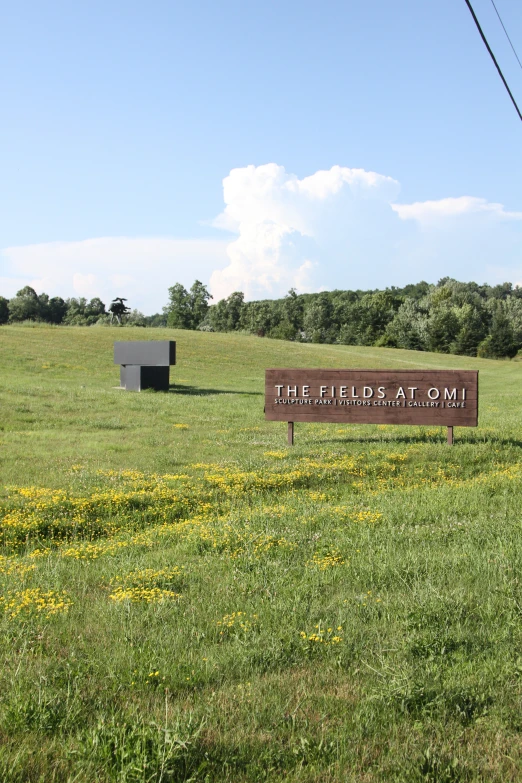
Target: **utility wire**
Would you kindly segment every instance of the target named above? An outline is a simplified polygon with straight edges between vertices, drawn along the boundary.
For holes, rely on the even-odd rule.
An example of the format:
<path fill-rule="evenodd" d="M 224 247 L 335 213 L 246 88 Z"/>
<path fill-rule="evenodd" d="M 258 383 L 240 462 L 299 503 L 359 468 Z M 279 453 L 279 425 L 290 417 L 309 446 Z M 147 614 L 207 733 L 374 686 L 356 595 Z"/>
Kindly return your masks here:
<path fill-rule="evenodd" d="M 512 42 L 502 20 L 495 4 L 494 0 L 491 0 L 493 6 L 507 38 L 518 62 L 522 70 L 522 64 L 520 60 Z"/>
<path fill-rule="evenodd" d="M 484 34 L 477 18 L 471 4 L 470 0 L 465 0 L 468 7 L 483 41 L 491 57 L 507 91 L 516 110 L 520 120 L 522 121 L 522 114 L 513 96 L 505 78 Z"/>

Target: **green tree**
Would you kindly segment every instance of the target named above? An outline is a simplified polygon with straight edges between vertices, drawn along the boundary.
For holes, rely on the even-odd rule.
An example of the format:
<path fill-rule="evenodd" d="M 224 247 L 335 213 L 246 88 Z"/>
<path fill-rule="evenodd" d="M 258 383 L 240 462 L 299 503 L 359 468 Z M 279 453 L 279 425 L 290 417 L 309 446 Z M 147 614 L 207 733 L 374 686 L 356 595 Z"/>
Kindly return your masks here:
<path fill-rule="evenodd" d="M 167 325 L 167 316 L 163 313 L 158 313 L 148 316 L 144 316 L 145 324 L 146 326 L 154 328 L 165 328 Z"/>
<path fill-rule="evenodd" d="M 262 337 L 271 334 L 277 324 L 274 318 L 274 312 L 273 303 L 266 301 L 250 302 L 242 305 L 241 318 L 239 326 L 253 334 Z"/>
<path fill-rule="evenodd" d="M 143 327 L 147 326 L 147 323 L 145 317 L 142 312 L 136 309 L 133 309 L 128 315 L 126 319 L 126 324 L 130 326 L 136 326 Z"/>
<path fill-rule="evenodd" d="M 18 322 L 26 320 L 31 320 L 36 321 L 40 320 L 41 312 L 41 304 L 38 295 L 34 289 L 29 286 L 26 286 L 17 292 L 16 296 L 9 301 L 9 320 L 12 322 Z"/>
<path fill-rule="evenodd" d="M 42 293 L 39 297 L 40 320 L 54 324 L 61 324 L 67 311 L 67 306 L 64 300 L 60 297 L 49 298 L 48 294 Z"/>
<path fill-rule="evenodd" d="M 243 329 L 256 333 L 256 328 L 254 314 L 256 308 L 270 303 L 260 302 L 244 304 L 244 292 L 237 291 L 233 293 L 225 299 L 219 300 L 216 305 L 210 306 L 205 322 L 205 326 L 213 330 L 225 332 Z"/>
<path fill-rule="evenodd" d="M 66 300 L 66 306 L 67 308 L 65 316 L 63 320 L 64 324 L 69 325 L 85 325 L 85 309 L 87 305 L 87 300 L 83 297 L 76 298 L 72 297 Z"/>
<path fill-rule="evenodd" d="M 0 296 L 0 324 L 6 324 L 9 318 L 9 302 L 5 297 Z"/>
<path fill-rule="evenodd" d="M 106 309 L 104 304 L 99 297 L 95 297 L 86 305 L 85 310 L 85 315 L 87 319 L 98 320 L 102 316 L 106 315 Z"/>
<path fill-rule="evenodd" d="M 460 325 L 459 330 L 454 341 L 450 346 L 450 352 L 461 355 L 476 356 L 478 347 L 481 342 L 485 337 L 487 332 L 487 325 L 484 317 L 484 313 L 477 308 L 470 304 L 465 304 L 458 312 L 458 318 Z"/>
<path fill-rule="evenodd" d="M 334 342 L 335 338 L 334 330 L 332 329 L 333 323 L 333 306 L 332 301 L 327 292 L 322 292 L 307 304 L 305 309 L 303 321 L 304 330 L 308 339 L 315 343 L 319 343 Z"/>
<path fill-rule="evenodd" d="M 498 307 L 493 317 L 490 333 L 480 345 L 478 351 L 479 356 L 487 358 L 511 358 L 517 354 L 517 346 L 514 339 L 513 329 L 507 317 L 501 308 Z"/>
<path fill-rule="evenodd" d="M 387 346 L 414 350 L 428 350 L 428 316 L 425 308 L 418 302 L 408 297 L 400 307 L 392 320 L 388 324 L 384 334 L 379 343 Z"/>
<path fill-rule="evenodd" d="M 244 292 L 235 291 L 225 300 L 226 326 L 226 331 L 232 331 L 238 329 L 240 325 L 242 312 L 244 304 Z"/>
<path fill-rule="evenodd" d="M 203 323 L 208 312 L 209 306 L 208 301 L 213 298 L 206 287 L 198 280 L 196 280 L 190 289 L 189 296 L 190 302 L 189 302 L 192 315 L 192 328 L 196 329 L 199 325 Z"/>
<path fill-rule="evenodd" d="M 337 340 L 338 343 L 346 345 L 357 345 L 359 341 L 359 323 L 355 318 L 351 318 L 346 323 L 342 323 L 339 329 Z M 353 313 L 358 315 L 358 307 L 353 307 Z"/>
<path fill-rule="evenodd" d="M 67 325 L 77 325 L 79 326 L 92 325 L 103 319 L 107 315 L 104 303 L 97 297 L 93 298 L 88 303 L 86 298 L 81 297 L 79 298 L 71 298 L 66 301 L 66 313 L 63 319 L 63 323 Z"/>
<path fill-rule="evenodd" d="M 429 316 L 428 323 L 428 346 L 430 350 L 435 352 L 450 353 L 450 348 L 456 337 L 459 331 L 460 326 L 458 316 L 455 308 L 444 302 L 432 309 Z"/>
<path fill-rule="evenodd" d="M 283 300 L 282 305 L 282 321 L 277 327 L 280 333 L 277 336 L 284 339 L 294 339 L 303 329 L 304 301 L 298 295 L 295 288 L 291 288 Z"/>
<path fill-rule="evenodd" d="M 362 345 L 374 345 L 384 334 L 387 325 L 394 317 L 403 301 L 402 297 L 397 296 L 394 292 L 387 290 L 364 295 L 361 300 L 358 308 L 359 320 L 358 330 L 359 336 L 358 343 Z"/>
<path fill-rule="evenodd" d="M 356 292 L 339 292 L 335 299 L 333 306 L 334 309 L 333 316 L 334 321 L 339 324 L 337 338 L 338 343 L 349 345 L 356 345 L 359 341 L 359 327 L 361 319 L 361 309 L 360 298 Z"/>
<path fill-rule="evenodd" d="M 518 294 L 518 290 L 522 290 L 522 289 L 514 289 L 514 295 L 507 298 L 504 304 L 504 311 L 513 329 L 514 339 L 518 349 L 522 347 L 522 299 Z"/>
<path fill-rule="evenodd" d="M 167 326 L 170 328 L 191 329 L 193 324 L 191 302 L 190 294 L 181 283 L 177 283 L 168 289 L 169 295 L 169 303 L 165 309 L 167 316 Z"/>
<path fill-rule="evenodd" d="M 211 330 L 216 331 L 223 332 L 227 331 L 227 313 L 226 298 L 218 301 L 215 305 L 210 306 L 205 322 Z"/>
<path fill-rule="evenodd" d="M 170 328 L 195 329 L 199 327 L 205 320 L 209 309 L 208 300 L 212 298 L 207 288 L 197 279 L 188 292 L 182 284 L 178 283 L 169 288 L 169 304 L 163 309 L 167 317 L 167 324 Z"/>

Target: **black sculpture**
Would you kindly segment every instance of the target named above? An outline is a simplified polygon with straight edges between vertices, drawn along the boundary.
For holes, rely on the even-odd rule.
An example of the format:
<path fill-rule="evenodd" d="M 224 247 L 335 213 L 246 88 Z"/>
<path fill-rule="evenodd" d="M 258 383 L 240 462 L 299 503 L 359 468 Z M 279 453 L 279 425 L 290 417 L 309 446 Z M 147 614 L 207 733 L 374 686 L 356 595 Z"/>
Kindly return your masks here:
<path fill-rule="evenodd" d="M 114 364 L 121 364 L 120 375 L 120 386 L 129 391 L 139 391 L 149 388 L 159 391 L 168 391 L 170 379 L 170 365 L 175 365 L 176 361 L 175 351 L 176 347 L 175 341 L 126 341 L 114 343 Z"/>
<path fill-rule="evenodd" d="M 130 312 L 130 308 L 123 303 L 128 300 L 124 298 L 116 297 L 112 302 L 108 309 L 111 314 L 111 323 L 113 322 L 114 316 L 120 325 L 122 324 L 121 318 L 126 315 Z"/>

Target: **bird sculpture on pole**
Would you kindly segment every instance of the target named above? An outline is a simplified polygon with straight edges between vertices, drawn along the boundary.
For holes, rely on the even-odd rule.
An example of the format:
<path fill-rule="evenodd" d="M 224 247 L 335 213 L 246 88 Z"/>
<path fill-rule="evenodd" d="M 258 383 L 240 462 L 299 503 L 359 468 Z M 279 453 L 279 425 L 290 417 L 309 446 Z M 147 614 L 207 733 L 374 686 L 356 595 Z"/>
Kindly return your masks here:
<path fill-rule="evenodd" d="M 130 308 L 123 303 L 128 300 L 124 298 L 116 297 L 111 303 L 109 310 L 111 314 L 111 324 L 115 317 L 120 326 L 122 323 L 122 317 L 126 315 L 130 312 Z"/>

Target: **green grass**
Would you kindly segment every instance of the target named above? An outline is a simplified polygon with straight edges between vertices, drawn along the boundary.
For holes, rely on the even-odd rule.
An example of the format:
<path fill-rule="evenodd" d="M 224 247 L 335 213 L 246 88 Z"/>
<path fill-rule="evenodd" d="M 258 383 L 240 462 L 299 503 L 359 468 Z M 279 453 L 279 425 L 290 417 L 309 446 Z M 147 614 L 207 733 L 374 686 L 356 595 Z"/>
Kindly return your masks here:
<path fill-rule="evenodd" d="M 3 481 L 0 564 L 0 780 L 141 783 L 147 781 L 393 781 L 398 782 L 519 781 L 522 764 L 522 542 L 520 521 L 522 364 L 383 349 L 292 344 L 243 336 L 141 329 L 2 327 L 0 334 L 0 461 Z M 263 421 L 264 367 L 319 367 L 471 368 L 480 370 L 480 427 L 456 430 L 456 446 L 447 448 L 443 428 L 297 424 L 295 448 L 286 447 L 286 424 Z M 171 392 L 132 394 L 118 390 L 119 368 L 111 364 L 114 339 L 177 339 L 178 365 L 171 370 Z"/>

